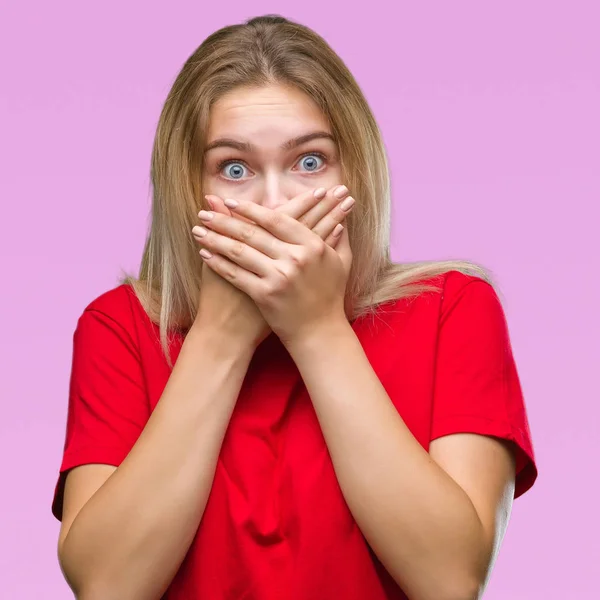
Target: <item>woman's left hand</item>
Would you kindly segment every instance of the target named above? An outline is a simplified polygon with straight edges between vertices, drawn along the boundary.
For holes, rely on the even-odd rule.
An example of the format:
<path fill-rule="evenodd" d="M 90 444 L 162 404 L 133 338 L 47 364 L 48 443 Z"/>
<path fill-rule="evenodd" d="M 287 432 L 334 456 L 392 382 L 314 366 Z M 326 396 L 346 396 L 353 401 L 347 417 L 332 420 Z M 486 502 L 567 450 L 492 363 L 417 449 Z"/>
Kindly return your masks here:
<path fill-rule="evenodd" d="M 207 266 L 252 298 L 271 328 L 285 344 L 291 343 L 319 327 L 347 320 L 344 301 L 346 286 L 352 261 L 352 256 L 346 228 L 342 228 L 337 246 L 333 249 L 315 233 L 290 216 L 252 202 L 226 200 L 226 204 L 233 214 L 245 217 L 248 221 L 213 212 L 209 213 L 209 219 L 201 219 L 209 232 L 202 238 L 202 244 L 213 256 L 204 259 Z"/>

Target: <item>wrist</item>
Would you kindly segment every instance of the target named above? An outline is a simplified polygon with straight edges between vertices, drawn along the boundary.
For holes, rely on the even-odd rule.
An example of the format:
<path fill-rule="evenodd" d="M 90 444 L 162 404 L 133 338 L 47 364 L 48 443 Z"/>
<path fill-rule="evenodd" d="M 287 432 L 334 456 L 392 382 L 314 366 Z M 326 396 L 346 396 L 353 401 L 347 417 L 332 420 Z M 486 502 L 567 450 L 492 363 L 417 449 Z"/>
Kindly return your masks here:
<path fill-rule="evenodd" d="M 306 328 L 285 340 L 281 340 L 283 344 L 291 355 L 305 355 L 309 356 L 332 344 L 340 343 L 347 339 L 349 335 L 354 335 L 352 327 L 344 314 L 337 318 L 332 318 L 315 325 Z"/>
<path fill-rule="evenodd" d="M 196 322 L 191 327 L 186 336 L 186 342 L 200 346 L 207 352 L 216 354 L 218 358 L 224 358 L 239 357 L 243 359 L 250 359 L 254 353 L 257 344 L 252 340 L 237 334 L 207 325 Z"/>

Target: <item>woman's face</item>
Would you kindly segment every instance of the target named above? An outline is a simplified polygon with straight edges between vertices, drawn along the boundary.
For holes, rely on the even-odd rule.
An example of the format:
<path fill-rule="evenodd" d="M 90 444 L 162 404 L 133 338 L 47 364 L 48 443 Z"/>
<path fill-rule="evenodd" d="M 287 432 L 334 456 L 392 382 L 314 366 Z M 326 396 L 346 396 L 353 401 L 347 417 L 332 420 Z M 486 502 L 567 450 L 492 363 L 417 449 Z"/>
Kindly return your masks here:
<path fill-rule="evenodd" d="M 327 188 L 343 183 L 337 146 L 331 137 L 332 133 L 326 118 L 310 98 L 298 89 L 276 85 L 257 88 L 238 88 L 219 99 L 211 109 L 205 156 L 204 179 L 204 193 L 229 198 L 248 200 L 273 209 L 301 193 L 319 187 Z"/>

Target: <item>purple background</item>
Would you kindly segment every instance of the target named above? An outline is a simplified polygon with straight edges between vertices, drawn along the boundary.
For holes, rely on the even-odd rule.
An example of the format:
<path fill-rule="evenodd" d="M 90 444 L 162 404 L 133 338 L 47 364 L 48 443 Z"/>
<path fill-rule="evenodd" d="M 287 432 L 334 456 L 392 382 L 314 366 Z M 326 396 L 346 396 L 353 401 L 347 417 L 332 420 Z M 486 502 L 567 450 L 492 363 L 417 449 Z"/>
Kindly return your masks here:
<path fill-rule="evenodd" d="M 598 488 L 600 325 L 599 247 L 600 151 L 600 12 L 595 2 L 543 2 L 389 2 L 350 3 L 344 2 L 138 2 L 3 2 L 0 8 L 0 105 L 3 290 L 1 315 L 0 454 L 2 461 L 0 564 L 3 598 L 52 600 L 72 597 L 55 559 L 59 524 L 51 515 L 50 502 L 62 452 L 73 331 L 79 314 L 90 300 L 115 285 L 120 267 L 138 268 L 147 224 L 151 143 L 162 103 L 183 62 L 208 34 L 224 25 L 274 11 L 316 29 L 344 59 L 364 91 L 382 129 L 392 168 L 395 260 L 469 258 L 487 265 L 499 279 L 526 400 L 540 472 L 536 486 L 515 503 L 511 523 L 486 596 L 488 600 L 590 599 L 599 597 L 592 574 L 599 562 Z"/>

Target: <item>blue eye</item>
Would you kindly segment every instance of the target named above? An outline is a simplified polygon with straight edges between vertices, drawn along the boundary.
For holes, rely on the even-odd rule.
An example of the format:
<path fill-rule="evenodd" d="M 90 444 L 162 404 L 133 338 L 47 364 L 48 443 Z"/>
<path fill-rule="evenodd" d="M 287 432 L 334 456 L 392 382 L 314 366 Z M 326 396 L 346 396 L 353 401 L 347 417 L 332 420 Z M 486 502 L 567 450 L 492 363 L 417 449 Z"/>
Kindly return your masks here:
<path fill-rule="evenodd" d="M 217 168 L 218 172 L 223 174 L 224 179 L 239 182 L 244 180 L 245 174 L 247 167 L 244 162 L 238 159 L 229 159 L 221 162 Z M 303 172 L 308 174 L 320 171 L 326 161 L 326 156 L 319 152 L 311 152 L 302 155 L 296 164 L 303 164 Z M 320 160 L 324 164 L 318 164 Z"/>
<path fill-rule="evenodd" d="M 312 153 L 303 156 L 300 160 L 300 163 L 303 164 L 306 169 L 310 172 L 318 170 L 319 168 L 318 160 L 324 160 L 324 157 L 319 153 Z"/>
<path fill-rule="evenodd" d="M 244 176 L 243 170 L 244 168 L 242 164 L 238 162 L 231 162 L 224 164 L 223 169 L 225 169 L 227 176 L 233 179 L 240 179 Z"/>

